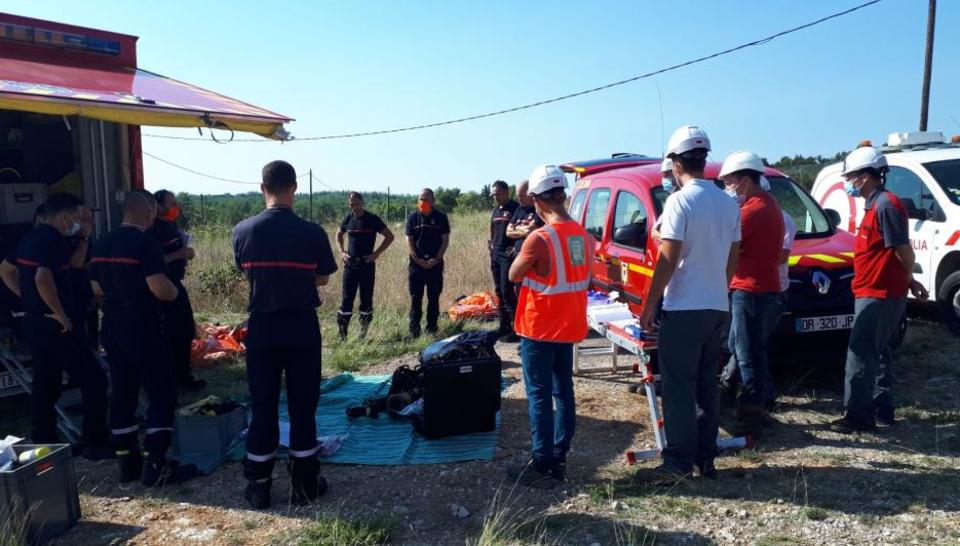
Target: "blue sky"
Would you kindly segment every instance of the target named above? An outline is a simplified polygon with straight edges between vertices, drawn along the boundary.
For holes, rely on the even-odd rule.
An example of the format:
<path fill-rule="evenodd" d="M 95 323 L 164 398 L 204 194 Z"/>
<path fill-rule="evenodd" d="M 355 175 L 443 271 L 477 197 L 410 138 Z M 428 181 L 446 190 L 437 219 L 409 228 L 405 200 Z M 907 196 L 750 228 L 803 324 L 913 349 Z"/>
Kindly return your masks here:
<path fill-rule="evenodd" d="M 139 66 L 209 88 L 296 118 L 289 128 L 294 135 L 306 136 L 382 129 L 454 118 L 518 105 L 626 78 L 758 38 L 858 4 L 859 0 L 811 1 L 560 2 L 458 2 L 182 1 L 150 2 L 33 0 L 3 8 L 18 14 L 139 35 Z M 623 151 L 660 155 L 663 141 L 679 124 L 699 124 L 712 136 L 715 160 L 739 149 L 751 149 L 770 159 L 796 154 L 833 154 L 868 138 L 881 143 L 888 132 L 917 129 L 927 5 L 923 0 L 886 0 L 875 6 L 764 45 L 660 76 L 558 104 L 451 127 L 343 141 L 228 144 L 144 139 L 145 151 L 196 170 L 228 178 L 257 181 L 261 165 L 272 159 L 286 159 L 336 189 L 414 191 L 426 185 L 475 189 L 500 177 L 513 183 L 525 177 L 536 165 L 599 157 Z M 953 32 L 960 20 L 960 1 L 939 2 L 929 126 L 949 134 L 960 134 L 960 108 L 955 99 L 960 83 L 960 33 Z M 144 159 L 147 188 L 209 193 L 243 192 L 257 187 L 213 181 L 171 168 L 148 157 Z M 145 133 L 196 136 L 196 130 L 144 128 Z"/>

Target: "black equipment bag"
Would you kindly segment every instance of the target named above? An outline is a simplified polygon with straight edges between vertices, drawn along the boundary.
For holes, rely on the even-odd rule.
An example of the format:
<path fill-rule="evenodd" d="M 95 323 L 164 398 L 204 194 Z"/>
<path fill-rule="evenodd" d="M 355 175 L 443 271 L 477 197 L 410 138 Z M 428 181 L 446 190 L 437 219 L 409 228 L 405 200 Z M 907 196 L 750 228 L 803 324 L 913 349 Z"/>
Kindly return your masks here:
<path fill-rule="evenodd" d="M 467 332 L 433 343 L 421 352 L 420 356 L 423 399 L 423 415 L 414 421 L 416 430 L 425 437 L 433 438 L 496 430 L 496 416 L 501 406 L 501 373 L 502 363 L 494 348 L 498 336 L 497 332 Z"/>

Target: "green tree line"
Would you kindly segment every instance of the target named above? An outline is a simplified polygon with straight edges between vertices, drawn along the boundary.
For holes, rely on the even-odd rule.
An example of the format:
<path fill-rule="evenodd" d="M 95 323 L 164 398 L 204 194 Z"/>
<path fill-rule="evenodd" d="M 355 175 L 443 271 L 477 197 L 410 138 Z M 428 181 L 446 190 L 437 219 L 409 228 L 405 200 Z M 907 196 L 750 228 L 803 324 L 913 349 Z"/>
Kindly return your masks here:
<path fill-rule="evenodd" d="M 181 193 L 177 195 L 183 212 L 184 227 L 193 229 L 207 227 L 228 227 L 236 225 L 240 221 L 263 210 L 263 199 L 260 193 L 249 192 L 241 194 L 204 195 Z M 312 196 L 298 193 L 294 208 L 296 213 L 303 218 L 322 224 L 338 223 L 348 212 L 348 191 L 315 192 Z M 490 193 L 490 187 L 485 185 L 478 192 L 440 187 L 435 189 L 436 207 L 444 212 L 465 213 L 489 210 L 493 205 Z M 387 222 L 402 222 L 417 206 L 417 194 L 389 194 L 382 192 L 362 193 L 366 209 L 380 216 Z"/>

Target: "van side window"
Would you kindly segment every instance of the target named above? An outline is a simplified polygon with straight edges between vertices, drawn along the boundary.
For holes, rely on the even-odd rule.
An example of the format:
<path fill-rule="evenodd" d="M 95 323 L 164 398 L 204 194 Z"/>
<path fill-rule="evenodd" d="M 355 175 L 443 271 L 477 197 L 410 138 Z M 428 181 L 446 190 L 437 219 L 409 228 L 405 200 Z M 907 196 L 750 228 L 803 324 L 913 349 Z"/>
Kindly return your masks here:
<path fill-rule="evenodd" d="M 582 189 L 574 196 L 570 206 L 570 215 L 575 221 L 580 222 L 584 203 L 588 192 L 586 189 Z"/>
<path fill-rule="evenodd" d="M 603 238 L 604 230 L 610 197 L 610 189 L 598 189 L 591 192 L 590 198 L 587 207 L 584 227 L 599 243 Z"/>
<path fill-rule="evenodd" d="M 613 227 L 614 233 L 619 228 L 633 224 L 640 224 L 644 226 L 644 232 L 646 231 L 647 213 L 643 204 L 639 198 L 630 192 L 624 191 L 620 191 L 617 195 Z"/>
<path fill-rule="evenodd" d="M 932 194 L 917 174 L 907 168 L 896 166 L 891 166 L 886 178 L 886 188 L 898 196 L 903 203 L 909 213 L 919 210 L 926 210 L 930 212 L 932 220 L 936 220 L 941 216 L 939 207 Z"/>

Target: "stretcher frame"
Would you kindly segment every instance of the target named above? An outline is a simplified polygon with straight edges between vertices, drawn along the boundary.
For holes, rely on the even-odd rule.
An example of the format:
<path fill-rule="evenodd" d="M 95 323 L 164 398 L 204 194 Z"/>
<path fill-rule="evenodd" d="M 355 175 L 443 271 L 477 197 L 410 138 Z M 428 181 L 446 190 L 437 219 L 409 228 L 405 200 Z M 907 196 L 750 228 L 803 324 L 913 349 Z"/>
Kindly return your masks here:
<path fill-rule="evenodd" d="M 656 349 L 656 341 L 637 339 L 616 323 L 601 323 L 588 315 L 588 323 L 591 328 L 601 334 L 611 346 L 582 348 L 577 344 L 574 348 L 574 374 L 578 375 L 583 371 L 605 371 L 605 366 L 596 366 L 585 369 L 579 365 L 579 356 L 611 356 L 612 372 L 618 373 L 617 352 L 621 348 L 635 356 L 637 360 L 631 367 L 632 373 L 644 373 L 641 379 L 646 397 L 655 444 L 655 448 L 636 451 L 630 450 L 625 452 L 626 464 L 633 465 L 640 461 L 658 458 L 666 445 L 664 425 L 656 388 L 660 378 L 659 374 L 654 374 L 649 351 Z M 754 445 L 753 437 L 749 434 L 741 437 L 723 438 L 718 433 L 717 446 L 720 451 L 735 449 L 751 449 Z"/>

